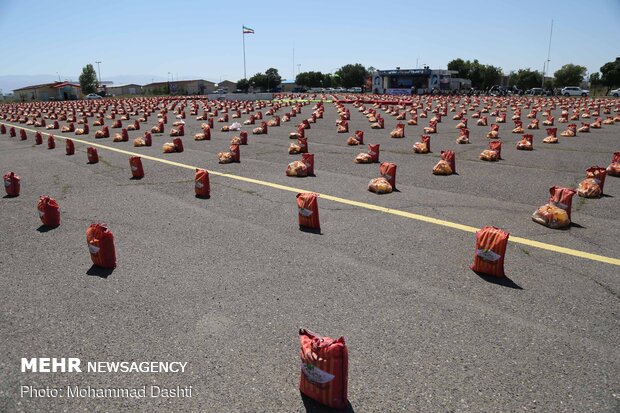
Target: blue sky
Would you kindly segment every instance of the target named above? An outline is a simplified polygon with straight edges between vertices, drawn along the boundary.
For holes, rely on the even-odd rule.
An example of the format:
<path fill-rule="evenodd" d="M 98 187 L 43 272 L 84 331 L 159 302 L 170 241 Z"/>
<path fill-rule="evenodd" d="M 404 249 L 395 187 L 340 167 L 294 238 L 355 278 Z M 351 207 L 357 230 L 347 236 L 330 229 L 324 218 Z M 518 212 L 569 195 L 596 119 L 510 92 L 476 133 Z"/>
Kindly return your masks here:
<path fill-rule="evenodd" d="M 243 77 L 242 24 L 254 28 L 255 35 L 246 35 L 247 76 L 276 66 L 283 78 L 292 79 L 293 72 L 313 70 L 332 72 L 344 64 L 357 62 L 378 68 L 414 68 L 426 64 L 434 68 L 444 68 L 452 58 L 474 59 L 503 68 L 504 72 L 528 67 L 541 70 L 546 59 L 551 19 L 554 19 L 550 72 L 556 71 L 562 64 L 573 63 L 586 66 L 589 73 L 599 70 L 600 66 L 620 55 L 620 0 L 577 1 L 573 0 L 469 1 L 322 1 L 211 1 L 81 0 L 0 0 L 0 52 L 2 56 L 0 75 L 50 75 L 76 79 L 85 64 L 100 60 L 102 80 L 123 75 L 137 75 L 146 81 L 165 80 L 170 72 L 179 78 L 203 78 L 217 82 L 221 79 L 237 80 Z"/>

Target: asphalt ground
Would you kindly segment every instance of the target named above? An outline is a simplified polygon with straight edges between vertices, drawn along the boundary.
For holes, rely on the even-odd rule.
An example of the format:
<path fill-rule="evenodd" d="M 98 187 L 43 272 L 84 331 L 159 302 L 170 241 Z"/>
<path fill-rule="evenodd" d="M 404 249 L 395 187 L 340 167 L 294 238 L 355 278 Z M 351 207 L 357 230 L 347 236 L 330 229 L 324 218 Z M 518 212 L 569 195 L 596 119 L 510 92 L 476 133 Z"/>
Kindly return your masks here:
<path fill-rule="evenodd" d="M 26 142 L 0 134 L 1 172 L 14 171 L 23 179 L 19 198 L 0 198 L 0 333 L 0 411 L 120 411 L 292 412 L 327 411 L 299 395 L 299 326 L 333 337 L 344 335 L 349 347 L 349 411 L 362 412 L 510 412 L 514 411 L 571 412 L 611 412 L 620 411 L 620 272 L 617 265 L 508 242 L 505 281 L 477 275 L 468 268 L 473 258 L 476 237 L 470 232 L 319 198 L 322 234 L 298 231 L 295 192 L 211 174 L 211 199 L 194 198 L 193 170 L 144 159 L 145 179 L 132 181 L 127 155 L 99 148 L 100 163 L 88 165 L 84 145 L 77 143 L 75 156 L 66 156 L 61 138 L 53 151 L 35 144 L 31 131 Z M 173 138 L 153 134 L 153 147 L 134 148 L 132 141 L 146 130 L 131 132 L 129 143 L 95 138 L 93 126 L 87 141 L 189 165 L 414 213 L 475 227 L 497 225 L 515 236 L 617 259 L 620 255 L 617 242 L 620 180 L 608 176 L 602 199 L 574 198 L 572 220 L 578 225 L 562 232 L 532 223 L 531 212 L 547 201 L 549 186 L 576 186 L 590 165 L 607 166 L 618 147 L 618 123 L 550 145 L 541 144 L 546 129 L 534 131 L 534 152 L 516 151 L 511 118 L 501 128 L 503 162 L 487 163 L 477 157 L 488 146 L 487 127 L 478 127 L 470 117 L 471 145 L 457 145 L 454 112 L 444 118 L 431 142 L 432 154 L 418 155 L 410 151 L 429 119 L 405 128 L 406 139 L 390 139 L 389 133 L 398 121 L 385 113 L 385 130 L 371 130 L 368 122 L 351 104 L 350 134 L 336 134 L 334 104 L 326 103 L 325 117 L 307 130 L 310 152 L 315 154 L 316 178 L 285 177 L 286 164 L 301 157 L 286 152 L 294 126 L 312 113 L 312 105 L 304 106 L 302 114 L 260 136 L 249 135 L 249 146 L 241 146 L 241 163 L 219 166 L 216 153 L 227 150 L 234 132 L 220 132 L 217 121 L 210 141 L 193 141 L 201 122 L 188 115 L 183 153 L 163 154 L 160 146 Z M 21 357 L 78 357 L 84 361 L 188 361 L 183 374 L 145 373 L 20 373 Z M 80 384 L 100 387 L 193 386 L 192 398 L 90 399 L 20 397 L 20 385 L 63 387 Z M 381 160 L 397 163 L 397 192 L 381 196 L 366 191 L 369 179 L 379 176 L 377 164 L 356 165 L 352 159 L 366 147 L 348 147 L 344 141 L 355 129 L 365 130 L 365 143 L 381 143 Z M 112 273 L 92 269 L 84 232 L 92 221 L 106 221 L 115 237 L 119 265 Z M 61 208 L 61 227 L 41 232 L 35 202 L 42 193 L 56 198 Z M 457 176 L 433 176 L 431 171 L 442 149 L 456 150 Z M 170 112 L 167 133 L 174 118 Z"/>

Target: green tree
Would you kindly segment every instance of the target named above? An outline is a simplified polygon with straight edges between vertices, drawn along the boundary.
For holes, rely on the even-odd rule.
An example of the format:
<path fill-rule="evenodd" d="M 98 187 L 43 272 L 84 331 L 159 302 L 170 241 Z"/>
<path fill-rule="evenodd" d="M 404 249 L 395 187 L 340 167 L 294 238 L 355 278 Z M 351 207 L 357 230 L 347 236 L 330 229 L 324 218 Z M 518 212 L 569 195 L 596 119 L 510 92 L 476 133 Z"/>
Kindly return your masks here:
<path fill-rule="evenodd" d="M 453 70 L 458 71 L 458 77 L 461 78 L 468 79 L 470 71 L 471 65 L 471 61 L 465 61 L 461 58 L 457 58 L 449 62 L 447 66 L 447 70 Z"/>
<path fill-rule="evenodd" d="M 595 72 L 590 75 L 589 79 L 591 87 L 593 88 L 602 84 L 601 81 L 601 75 L 599 72 Z"/>
<path fill-rule="evenodd" d="M 250 87 L 250 82 L 249 80 L 244 78 L 237 81 L 237 89 L 238 89 L 246 93 L 247 93 Z"/>
<path fill-rule="evenodd" d="M 278 72 L 278 70 L 274 68 L 268 68 L 265 73 L 267 80 L 267 90 L 271 90 L 277 87 L 281 84 L 282 79 Z"/>
<path fill-rule="evenodd" d="M 296 84 L 301 86 L 302 85 L 308 87 L 319 87 L 323 85 L 324 75 L 320 72 L 311 71 L 309 72 L 303 72 L 298 74 L 296 78 Z"/>
<path fill-rule="evenodd" d="M 620 86 L 620 58 L 617 58 L 615 61 L 607 63 L 600 68 L 602 74 L 601 81 L 603 85 L 607 87 L 607 91 L 606 94 L 608 94 L 611 89 L 617 86 Z"/>
<path fill-rule="evenodd" d="M 358 63 L 354 64 L 348 64 L 343 66 L 334 73 L 339 77 L 339 84 L 346 88 L 357 87 L 361 87 L 364 85 L 366 78 L 369 74 L 366 68 L 361 64 Z"/>
<path fill-rule="evenodd" d="M 582 66 L 571 64 L 566 64 L 554 73 L 556 87 L 573 86 L 579 86 L 584 78 L 587 68 Z"/>
<path fill-rule="evenodd" d="M 95 93 L 97 89 L 98 85 L 97 77 L 96 72 L 92 64 L 87 64 L 82 70 L 81 76 L 80 74 L 79 79 L 81 89 L 83 94 Z"/>
<path fill-rule="evenodd" d="M 517 87 L 522 90 L 525 90 L 541 86 L 543 81 L 542 77 L 542 73 L 526 68 L 528 69 L 520 69 L 516 72 L 511 72 L 509 80 L 509 84 Z"/>
<path fill-rule="evenodd" d="M 503 73 L 501 68 L 490 65 L 485 65 L 483 72 L 483 79 L 482 83 L 481 88 L 486 89 L 491 87 L 500 83 Z"/>

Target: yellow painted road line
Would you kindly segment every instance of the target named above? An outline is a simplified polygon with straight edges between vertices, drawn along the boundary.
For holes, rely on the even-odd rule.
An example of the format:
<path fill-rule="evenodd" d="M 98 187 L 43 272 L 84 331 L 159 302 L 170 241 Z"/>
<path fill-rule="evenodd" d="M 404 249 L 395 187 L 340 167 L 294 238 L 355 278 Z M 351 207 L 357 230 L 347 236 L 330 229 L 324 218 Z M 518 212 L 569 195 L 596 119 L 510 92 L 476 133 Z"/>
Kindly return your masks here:
<path fill-rule="evenodd" d="M 383 213 L 389 214 L 472 233 L 478 232 L 479 228 L 426 216 L 405 211 L 338 197 L 326 194 L 319 194 L 322 199 Z M 620 259 L 600 255 L 537 241 L 515 236 L 510 236 L 509 241 L 511 242 L 549 251 L 613 265 L 620 266 Z M 138 153 L 124 150 L 77 138 L 63 136 L 48 132 L 38 131 L 47 135 L 52 135 L 61 139 L 69 139 L 79 143 L 131 156 L 138 156 L 145 159 L 187 169 L 194 170 L 198 167 Z M 217 171 L 208 170 L 209 174 L 263 186 L 295 193 L 311 191 L 265 181 Z M 31 129 L 16 125 L 0 122 L 4 124 L 36 133 L 38 130 Z"/>

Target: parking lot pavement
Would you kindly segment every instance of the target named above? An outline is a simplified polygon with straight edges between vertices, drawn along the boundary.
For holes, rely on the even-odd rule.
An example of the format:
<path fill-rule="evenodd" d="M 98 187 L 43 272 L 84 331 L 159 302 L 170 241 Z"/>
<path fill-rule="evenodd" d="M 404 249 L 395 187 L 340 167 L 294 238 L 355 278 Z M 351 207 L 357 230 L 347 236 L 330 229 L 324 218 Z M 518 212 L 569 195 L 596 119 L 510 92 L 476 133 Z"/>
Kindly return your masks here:
<path fill-rule="evenodd" d="M 271 186 L 211 174 L 211 199 L 194 198 L 193 170 L 143 158 L 146 178 L 132 181 L 126 154 L 99 148 L 100 163 L 87 165 L 84 145 L 76 143 L 76 155 L 66 156 L 61 138 L 54 150 L 34 145 L 31 131 L 26 142 L 0 134 L 0 166 L 21 176 L 23 190 L 18 198 L 0 198 L 1 267 L 0 310 L 0 411 L 82 411 L 141 410 L 273 412 L 323 411 L 300 397 L 297 385 L 299 372 L 297 328 L 306 327 L 329 336 L 345 335 L 349 348 L 349 399 L 353 411 L 616 411 L 620 406 L 619 266 L 509 242 L 506 258 L 507 281 L 478 276 L 467 268 L 473 257 L 475 236 L 467 231 L 319 198 L 322 234 L 299 232 L 294 192 L 277 188 L 283 185 L 475 227 L 494 224 L 519 237 L 617 259 L 619 179 L 608 176 L 602 199 L 574 198 L 573 221 L 580 226 L 558 232 L 531 222 L 532 211 L 546 202 L 550 185 L 575 186 L 591 165 L 607 166 L 617 146 L 618 124 L 549 145 L 541 144 L 545 129 L 534 131 L 534 152 L 516 151 L 511 119 L 501 129 L 503 161 L 491 164 L 478 160 L 479 153 L 487 147 L 486 128 L 470 124 L 472 145 L 456 145 L 456 121 L 445 116 L 432 140 L 432 154 L 416 155 L 410 150 L 428 119 L 405 128 L 406 139 L 388 138 L 397 121 L 387 114 L 384 130 L 370 130 L 368 121 L 351 105 L 350 131 L 365 130 L 365 142 L 381 143 L 381 160 L 397 163 L 397 192 L 380 197 L 365 190 L 370 179 L 379 176 L 377 165 L 356 165 L 352 159 L 366 147 L 347 147 L 347 134 L 336 134 L 334 105 L 326 102 L 325 116 L 305 132 L 316 161 L 316 177 L 299 179 L 284 176 L 286 165 L 300 156 L 287 154 L 289 132 L 313 110 L 305 105 L 301 115 L 261 136 L 249 135 L 249 145 L 241 147 L 241 163 L 217 165 L 217 152 L 227 150 L 233 132 L 220 132 L 216 122 L 211 141 L 192 141 L 202 122 L 187 116 L 184 153 L 161 154 L 161 145 L 172 138 L 154 134 L 152 148 L 134 148 L 131 141 L 145 131 L 130 132 L 130 142 L 114 143 L 109 139 L 95 140 L 98 144 L 275 184 Z M 179 360 L 189 363 L 184 374 L 142 373 L 114 374 L 20 373 L 21 357 L 78 357 L 83 360 Z M 77 384 L 104 387 L 156 385 L 164 387 L 193 386 L 193 397 L 129 399 L 21 398 L 19 388 L 23 385 L 64 387 Z M 119 266 L 110 274 L 93 270 L 85 243 L 85 230 L 92 220 L 107 222 L 115 237 Z M 61 206 L 61 227 L 40 232 L 35 202 L 42 193 L 55 197 Z M 430 173 L 441 149 L 456 150 L 458 175 L 443 178 Z"/>

